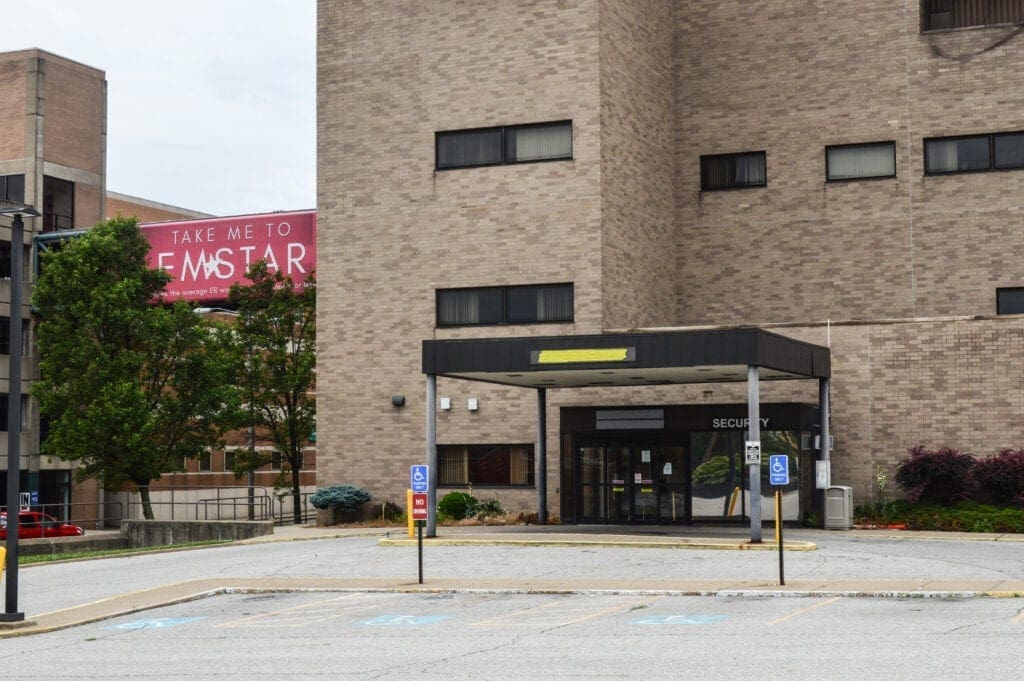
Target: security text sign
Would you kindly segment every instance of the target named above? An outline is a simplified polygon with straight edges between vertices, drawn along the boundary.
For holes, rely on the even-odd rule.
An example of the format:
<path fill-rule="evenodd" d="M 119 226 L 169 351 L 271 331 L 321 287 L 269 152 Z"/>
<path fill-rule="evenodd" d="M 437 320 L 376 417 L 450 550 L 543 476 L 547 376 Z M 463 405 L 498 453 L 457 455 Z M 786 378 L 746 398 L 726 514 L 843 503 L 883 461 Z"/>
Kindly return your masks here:
<path fill-rule="evenodd" d="M 316 211 L 298 211 L 145 224 L 139 228 L 152 247 L 148 255 L 149 266 L 166 269 L 173 279 L 166 288 L 166 300 L 173 301 L 180 298 L 190 301 L 207 302 L 226 300 L 232 283 L 246 283 L 245 274 L 250 265 L 259 260 L 265 260 L 271 273 L 279 271 L 291 278 L 296 288 L 300 288 L 316 267 Z"/>
<path fill-rule="evenodd" d="M 426 493 L 413 493 L 412 510 L 412 517 L 415 522 L 421 520 L 426 521 L 428 517 L 428 502 Z"/>

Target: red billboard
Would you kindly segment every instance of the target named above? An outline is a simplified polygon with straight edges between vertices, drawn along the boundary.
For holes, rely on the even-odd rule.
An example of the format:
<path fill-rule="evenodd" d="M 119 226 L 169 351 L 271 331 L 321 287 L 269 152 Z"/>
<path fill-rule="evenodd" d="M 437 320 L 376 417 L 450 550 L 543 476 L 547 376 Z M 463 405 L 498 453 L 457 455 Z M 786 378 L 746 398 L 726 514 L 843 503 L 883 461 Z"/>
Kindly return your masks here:
<path fill-rule="evenodd" d="M 311 210 L 143 224 L 140 229 L 150 242 L 149 265 L 166 269 L 173 277 L 167 288 L 167 299 L 172 301 L 180 298 L 198 302 L 226 301 L 230 286 L 237 282 L 246 283 L 245 274 L 252 263 L 262 259 L 266 261 L 271 272 L 280 271 L 291 278 L 299 289 L 316 266 L 316 212 Z"/>

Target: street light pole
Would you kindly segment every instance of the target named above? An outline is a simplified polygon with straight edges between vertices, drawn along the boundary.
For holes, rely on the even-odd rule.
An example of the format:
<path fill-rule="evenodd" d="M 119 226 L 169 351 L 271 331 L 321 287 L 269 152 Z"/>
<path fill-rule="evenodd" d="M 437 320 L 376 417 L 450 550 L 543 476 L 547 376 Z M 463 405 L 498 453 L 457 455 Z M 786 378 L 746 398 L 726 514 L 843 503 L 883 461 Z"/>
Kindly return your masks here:
<path fill-rule="evenodd" d="M 0 622 L 19 622 L 25 619 L 24 613 L 18 611 L 18 551 L 20 496 L 20 452 L 21 418 L 22 311 L 23 267 L 23 216 L 37 217 L 41 214 L 27 205 L 20 208 L 1 208 L 0 215 L 12 216 L 11 243 L 9 338 L 8 441 L 7 480 L 6 596 L 4 613 L 0 614 Z"/>

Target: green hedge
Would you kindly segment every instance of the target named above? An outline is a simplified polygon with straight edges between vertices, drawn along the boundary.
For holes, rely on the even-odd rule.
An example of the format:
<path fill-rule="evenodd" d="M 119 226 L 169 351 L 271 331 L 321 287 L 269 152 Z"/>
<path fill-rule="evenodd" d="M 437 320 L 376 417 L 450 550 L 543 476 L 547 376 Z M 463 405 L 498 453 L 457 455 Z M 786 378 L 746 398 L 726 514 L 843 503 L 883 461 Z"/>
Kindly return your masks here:
<path fill-rule="evenodd" d="M 896 501 L 879 505 L 858 506 L 855 512 L 858 524 L 905 524 L 909 530 L 1015 533 L 1024 533 L 1024 511 L 1013 508 L 998 507 L 972 502 L 962 502 L 950 507 L 932 504 L 914 503 L 907 501 Z"/>

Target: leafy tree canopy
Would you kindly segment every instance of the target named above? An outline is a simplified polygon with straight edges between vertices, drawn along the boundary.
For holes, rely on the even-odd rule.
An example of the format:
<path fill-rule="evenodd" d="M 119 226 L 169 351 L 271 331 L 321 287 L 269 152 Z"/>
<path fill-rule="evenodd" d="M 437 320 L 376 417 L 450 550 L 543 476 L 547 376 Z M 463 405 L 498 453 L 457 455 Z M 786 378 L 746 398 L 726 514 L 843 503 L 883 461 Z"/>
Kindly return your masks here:
<path fill-rule="evenodd" d="M 245 359 L 240 385 L 249 410 L 250 422 L 269 438 L 285 463 L 283 474 L 289 473 L 295 523 L 301 522 L 300 492 L 300 475 L 303 446 L 312 439 L 316 424 L 315 372 L 316 362 L 316 280 L 311 275 L 296 292 L 291 279 L 277 270 L 270 272 L 267 263 L 261 260 L 252 265 L 247 274 L 250 285 L 232 285 L 228 302 L 239 312 L 235 322 L 236 340 Z M 236 456 L 236 473 L 255 469 L 267 461 L 265 455 L 252 452 L 248 457 Z"/>
<path fill-rule="evenodd" d="M 222 432 L 238 425 L 240 398 L 233 381 L 241 362 L 229 330 L 201 320 L 183 300 L 163 306 L 159 299 L 170 277 L 165 271 L 149 268 L 145 260 L 149 247 L 134 218 L 117 217 L 100 223 L 84 235 L 67 240 L 59 250 L 42 254 L 40 275 L 31 300 L 39 315 L 40 380 L 32 387 L 44 417 L 50 420 L 49 434 L 42 447 L 47 454 L 80 463 L 79 477 L 97 477 L 107 488 L 118 489 L 128 482 L 139 486 L 146 518 L 153 518 L 148 491 L 149 483 L 164 473 L 180 470 L 185 458 L 195 457 L 218 445 Z"/>

